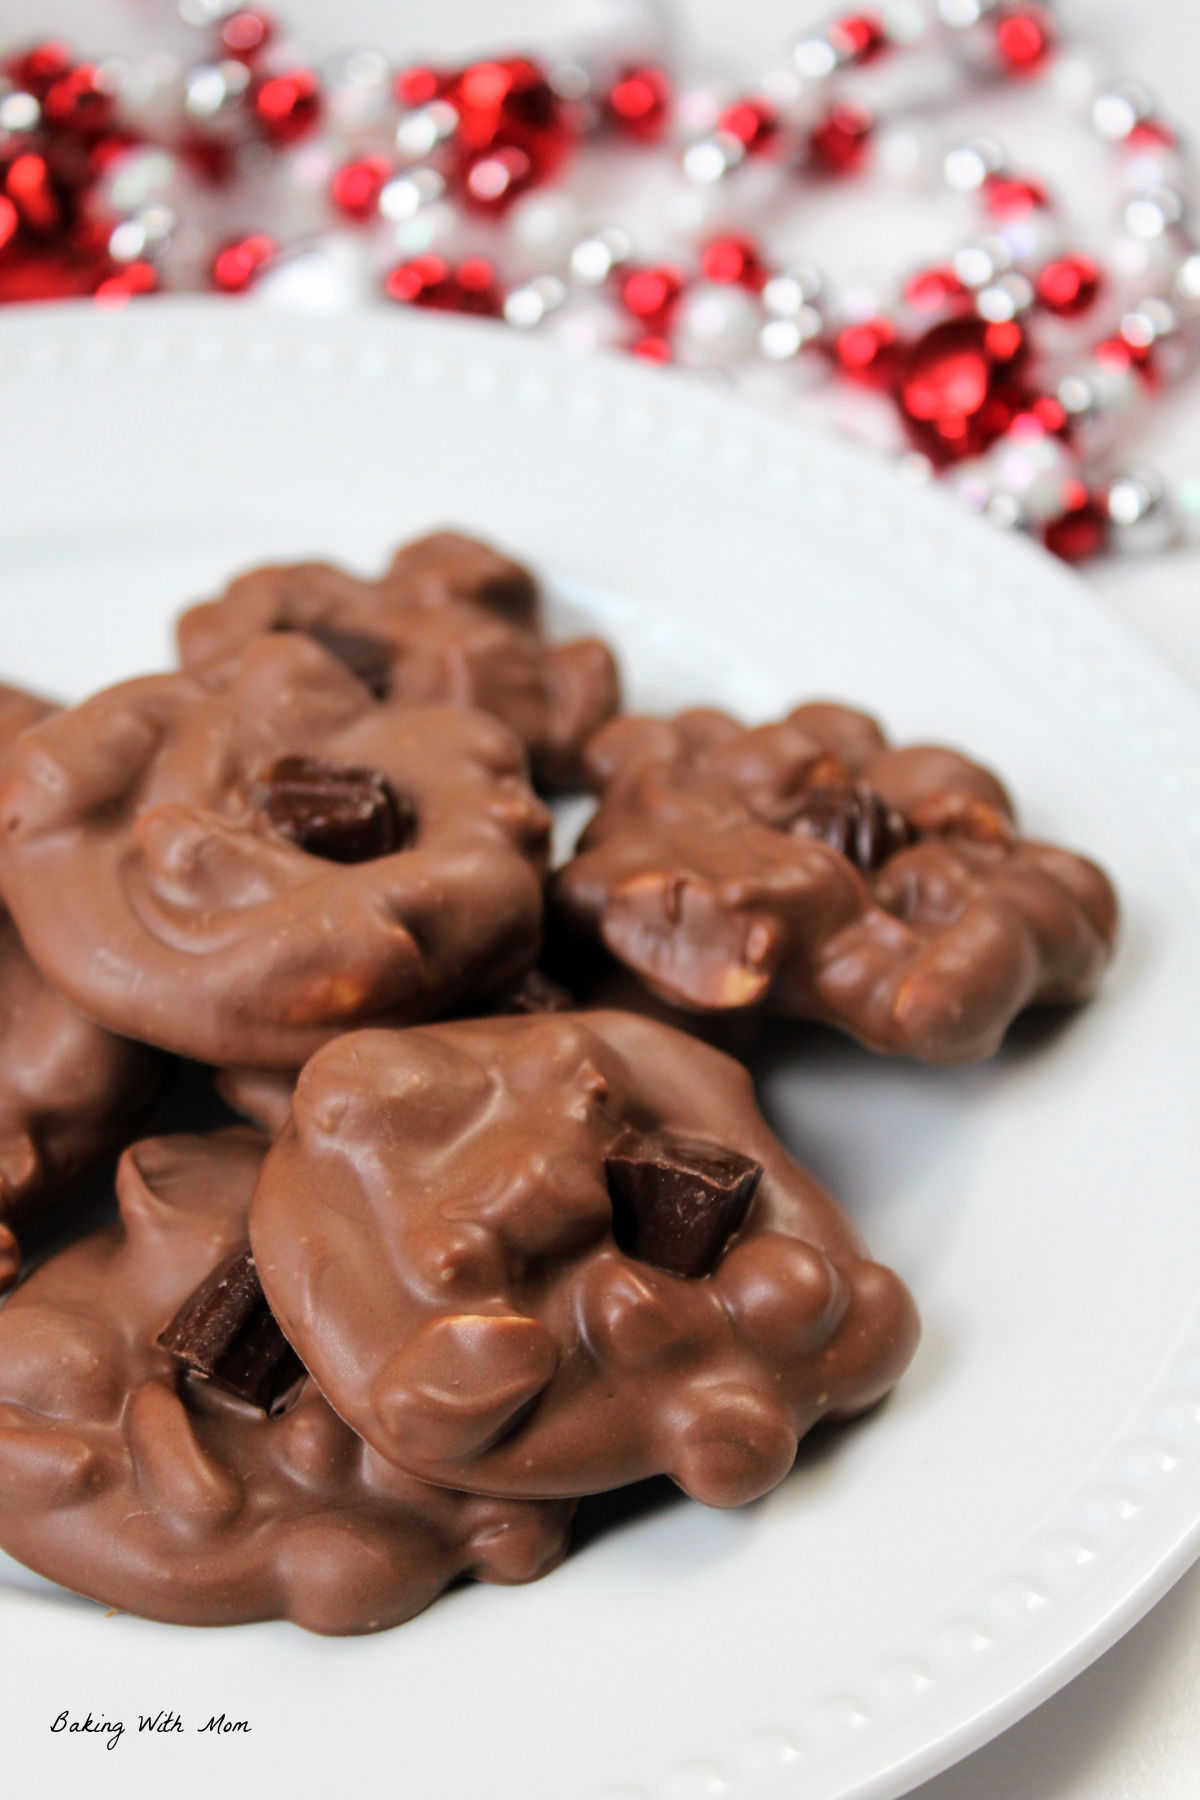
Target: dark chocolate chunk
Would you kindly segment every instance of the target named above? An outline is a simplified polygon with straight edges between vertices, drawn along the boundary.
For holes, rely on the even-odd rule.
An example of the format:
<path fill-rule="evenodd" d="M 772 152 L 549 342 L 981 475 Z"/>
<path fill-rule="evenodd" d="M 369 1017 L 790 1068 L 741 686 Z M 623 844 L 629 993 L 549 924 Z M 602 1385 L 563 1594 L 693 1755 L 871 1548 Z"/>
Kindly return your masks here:
<path fill-rule="evenodd" d="M 289 755 L 276 762 L 265 779 L 265 807 L 274 829 L 312 854 L 339 863 L 359 863 L 387 855 L 403 847 L 415 828 L 415 815 L 411 803 L 396 794 L 382 773 L 368 768 L 338 766 L 305 756 Z"/>
<path fill-rule="evenodd" d="M 630 1255 L 681 1276 L 700 1277 L 713 1272 L 730 1237 L 740 1228 L 763 1171 L 760 1164 L 733 1150 L 674 1132 L 626 1133 L 606 1156 L 605 1169 L 614 1212 L 614 1234 L 619 1247 Z"/>
<path fill-rule="evenodd" d="M 296 1396 L 307 1374 L 302 1363 L 282 1333 L 263 1294 L 251 1251 L 247 1247 L 222 1262 L 189 1298 L 157 1340 L 191 1376 L 208 1381 L 272 1416 L 282 1413 Z"/>
<path fill-rule="evenodd" d="M 340 661 L 378 699 L 386 699 L 391 691 L 393 670 L 391 651 L 386 640 L 368 633 L 331 626 L 314 625 L 307 628 L 307 634 Z"/>
<path fill-rule="evenodd" d="M 901 814 L 887 805 L 867 783 L 818 785 L 804 794 L 789 829 L 821 840 L 837 850 L 863 870 L 875 870 L 898 851 L 914 841 L 915 833 Z"/>
<path fill-rule="evenodd" d="M 492 1010 L 499 1015 L 527 1015 L 568 1012 L 574 1010 L 577 1004 L 576 999 L 568 989 L 538 968 L 530 969 L 514 986 L 504 990 L 494 1003 Z"/>

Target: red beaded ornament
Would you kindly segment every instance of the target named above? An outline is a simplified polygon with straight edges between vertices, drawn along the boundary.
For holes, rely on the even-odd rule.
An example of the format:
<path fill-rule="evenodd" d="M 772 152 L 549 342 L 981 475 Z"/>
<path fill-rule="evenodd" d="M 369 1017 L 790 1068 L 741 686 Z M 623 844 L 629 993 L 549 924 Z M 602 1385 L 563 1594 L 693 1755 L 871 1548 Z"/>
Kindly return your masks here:
<path fill-rule="evenodd" d="M 1113 476 L 1112 434 L 1191 363 L 1200 308 L 1200 244 L 1193 242 L 1178 182 L 1179 139 L 1136 85 L 1097 87 L 1088 103 L 1097 138 L 1121 161 L 1123 246 L 1107 261 L 1071 241 L 1066 216 L 1040 178 L 1008 165 L 987 141 L 956 146 L 944 158 L 948 185 L 976 206 L 976 238 L 899 280 L 895 296 L 839 296 L 812 268 L 781 265 L 772 242 L 783 202 L 813 183 L 853 177 L 886 156 L 887 108 L 878 119 L 854 85 L 860 69 L 901 56 L 949 58 L 964 89 L 998 79 L 1031 83 L 1055 66 L 1065 47 L 1051 8 L 1037 0 L 981 0 L 977 6 L 938 6 L 918 33 L 888 8 L 841 13 L 791 47 L 787 64 L 736 94 L 680 90 L 657 45 L 545 64 L 528 55 L 491 55 L 451 69 L 420 63 L 392 71 L 373 53 L 317 72 L 296 62 L 270 14 L 239 6 L 199 25 L 174 116 L 137 109 L 138 81 L 124 63 L 80 61 L 57 39 L 20 48 L 0 64 L 0 302 L 91 295 L 104 307 L 195 281 L 198 266 L 218 292 L 245 294 L 298 247 L 322 255 L 321 233 L 340 228 L 392 302 L 537 327 L 621 346 L 641 359 L 722 368 L 735 380 L 760 358 L 786 383 L 793 364 L 872 392 L 860 404 L 894 420 L 917 465 L 948 472 L 971 505 L 1030 531 L 1069 561 L 1171 525 L 1153 478 Z M 575 150 L 587 142 L 596 154 L 657 156 L 689 193 L 691 246 L 674 215 L 639 248 L 626 230 L 581 222 L 579 239 L 536 257 L 572 204 L 566 192 L 526 226 L 523 198 L 568 177 Z M 222 239 L 193 198 L 195 183 L 227 193 L 238 235 Z M 171 176 L 160 192 L 156 156 Z"/>

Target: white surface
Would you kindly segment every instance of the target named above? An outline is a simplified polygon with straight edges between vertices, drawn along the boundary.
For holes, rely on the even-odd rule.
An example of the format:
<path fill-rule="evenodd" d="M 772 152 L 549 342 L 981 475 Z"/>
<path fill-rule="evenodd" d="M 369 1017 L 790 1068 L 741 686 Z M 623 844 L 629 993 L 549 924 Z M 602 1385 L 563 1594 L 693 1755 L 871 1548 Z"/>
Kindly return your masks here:
<path fill-rule="evenodd" d="M 1200 1752 L 1200 1569 L 1194 1570 L 1124 1642 L 1037 1714 L 914 1795 L 913 1800 L 1131 1800 L 1195 1800 Z M 374 41 L 401 53 L 423 46 L 454 51 L 525 38 L 534 43 L 553 9 L 549 0 L 408 0 L 402 9 L 389 0 L 289 0 L 279 8 L 306 36 L 324 47 Z M 1200 7 L 1188 0 L 1060 0 L 1059 11 L 1077 34 L 1105 49 L 1114 70 L 1147 80 L 1163 99 L 1167 112 L 1200 144 L 1200 90 L 1194 78 L 1200 51 Z M 1200 677 L 1200 552 L 1193 550 L 1148 562 L 1110 562 L 1090 572 L 1093 585 L 1195 677 Z M 824 17 L 832 7 L 811 0 L 679 0 L 671 10 L 685 20 L 693 41 L 729 69 L 753 68 L 793 32 Z M 6 0 L 5 31 L 65 30 L 95 48 L 108 47 L 154 12 L 141 0 Z M 1152 429 L 1143 453 L 1171 474 L 1200 474 L 1200 413 L 1194 385 Z M 848 219 L 842 248 L 849 259 L 857 253 L 853 224 Z M 917 209 L 896 207 L 900 224 Z"/>
<path fill-rule="evenodd" d="M 517 1593 L 467 1589 L 384 1638 L 330 1646 L 283 1627 L 200 1634 L 114 1619 L 9 1574 L 0 1593 L 0 1685 L 6 1777 L 31 1791 L 208 1794 L 222 1743 L 128 1738 L 111 1757 L 87 1740 L 47 1736 L 62 1707 L 131 1719 L 150 1704 L 253 1717 L 253 1735 L 235 1746 L 238 1791 L 270 1779 L 303 1796 L 377 1788 L 386 1767 L 420 1800 L 766 1800 L 888 1800 L 1029 1709 L 1130 1625 L 1181 1571 L 1200 1543 L 1200 1216 L 1194 1206 L 1196 1041 L 1185 1006 L 1200 978 L 1200 710 L 1187 687 L 1098 612 L 1075 582 L 1028 548 L 993 538 L 938 495 L 914 495 L 881 466 L 644 369 L 564 361 L 490 329 L 386 318 L 329 328 L 233 308 L 156 302 L 121 316 L 16 313 L 0 320 L 0 382 L 23 432 L 0 443 L 0 522 L 8 673 L 72 692 L 146 665 L 177 603 L 253 557 L 319 550 L 369 562 L 404 533 L 447 515 L 502 537 L 549 567 L 622 646 L 635 701 L 714 697 L 761 714 L 815 689 L 861 697 L 898 731 L 964 740 L 1011 775 L 1033 829 L 1081 842 L 1112 866 L 1127 903 L 1124 949 L 1103 998 L 1058 1033 L 1023 1033 L 994 1065 L 952 1073 L 890 1065 L 827 1039 L 805 1038 L 763 1072 L 767 1106 L 795 1147 L 848 1201 L 877 1252 L 901 1269 L 919 1296 L 927 1331 L 915 1366 L 886 1410 L 802 1458 L 797 1474 L 763 1505 L 725 1516 L 680 1503 L 603 1533 L 549 1582 Z"/>

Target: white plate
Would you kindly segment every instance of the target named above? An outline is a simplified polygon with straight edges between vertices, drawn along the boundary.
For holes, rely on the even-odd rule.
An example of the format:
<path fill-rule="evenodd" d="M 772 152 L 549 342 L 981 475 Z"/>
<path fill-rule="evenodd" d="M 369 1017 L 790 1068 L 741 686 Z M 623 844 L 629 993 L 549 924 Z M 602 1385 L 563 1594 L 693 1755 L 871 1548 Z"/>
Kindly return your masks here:
<path fill-rule="evenodd" d="M 1021 1030 L 996 1064 L 956 1073 L 891 1065 L 814 1032 L 777 1045 L 761 1070 L 765 1103 L 795 1149 L 831 1183 L 918 1294 L 927 1334 L 895 1401 L 860 1426 L 824 1441 L 772 1498 L 734 1515 L 668 1503 L 609 1526 L 546 1583 L 517 1592 L 461 1589 L 413 1624 L 378 1639 L 329 1644 L 280 1626 L 193 1633 L 115 1617 L 0 1567 L 0 1687 L 6 1787 L 211 1797 L 213 1781 L 267 1781 L 301 1795 L 389 1791 L 411 1800 L 886 1799 L 945 1766 L 1044 1698 L 1133 1623 L 1200 1549 L 1200 1211 L 1196 1198 L 1200 714 L 1188 690 L 1037 551 L 1004 540 L 847 450 L 768 421 L 655 371 L 561 359 L 492 329 L 390 317 L 329 326 L 215 304 L 157 302 L 115 318 L 71 310 L 10 314 L 0 322 L 0 608 L 4 673 L 73 694 L 166 656 L 168 620 L 179 603 L 264 555 L 327 552 L 369 566 L 397 539 L 438 519 L 493 533 L 554 573 L 568 618 L 593 617 L 618 640 L 635 701 L 718 700 L 752 715 L 825 691 L 877 707 L 898 735 L 958 739 L 1007 772 L 1031 827 L 1097 853 L 1118 877 L 1127 910 L 1122 954 L 1100 1001 L 1056 1032 Z M 90 1710 L 127 1723 L 117 1750 L 49 1727 Z M 136 1716 L 164 1706 L 184 1715 L 185 1736 L 139 1737 Z M 250 1735 L 215 1740 L 195 1728 L 215 1712 L 250 1721 Z"/>

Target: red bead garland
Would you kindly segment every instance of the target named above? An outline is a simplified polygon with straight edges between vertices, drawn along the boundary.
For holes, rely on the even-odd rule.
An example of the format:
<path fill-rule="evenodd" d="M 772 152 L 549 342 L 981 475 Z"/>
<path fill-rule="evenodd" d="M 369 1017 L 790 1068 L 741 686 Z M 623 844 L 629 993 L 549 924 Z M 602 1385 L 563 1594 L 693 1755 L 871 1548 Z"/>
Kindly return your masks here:
<path fill-rule="evenodd" d="M 1127 493 L 1109 520 L 1101 423 L 1180 376 L 1200 309 L 1200 243 L 1192 245 L 1183 200 L 1172 191 L 1179 141 L 1136 85 L 1102 91 L 1093 107 L 1096 133 L 1123 156 L 1125 230 L 1148 270 L 1139 299 L 1129 252 L 1106 267 L 1070 242 L 1062 215 L 1042 181 L 1007 166 L 988 144 L 963 146 L 949 185 L 974 198 L 979 241 L 906 277 L 895 300 L 866 318 L 857 295 L 844 306 L 811 270 L 779 268 L 771 258 L 769 187 L 853 176 L 866 167 L 880 126 L 847 86 L 855 71 L 907 51 L 909 30 L 890 9 L 845 12 L 792 47 L 798 89 L 776 70 L 736 97 L 678 94 L 655 49 L 556 68 L 522 55 L 484 57 L 455 68 L 418 64 L 390 73 L 379 57 L 340 91 L 334 75 L 295 65 L 270 14 L 243 5 L 198 28 L 197 55 L 176 120 L 155 130 L 169 159 L 203 185 L 269 193 L 273 161 L 312 139 L 314 154 L 294 160 L 301 181 L 328 162 L 322 223 L 311 210 L 286 234 L 254 229 L 207 249 L 207 282 L 222 293 L 244 293 L 330 223 L 357 227 L 356 254 L 375 259 L 376 279 L 394 302 L 535 326 L 564 310 L 564 335 L 595 336 L 646 360 L 738 370 L 749 358 L 822 367 L 892 403 L 905 436 L 936 469 L 957 469 L 975 504 L 1037 533 L 1055 553 L 1076 560 L 1119 536 L 1133 502 Z M 111 199 L 143 140 L 122 106 L 121 65 L 74 60 L 68 46 L 52 39 L 9 56 L 0 71 L 0 301 L 90 295 L 106 306 L 181 283 L 171 246 L 182 199 L 173 192 L 116 209 Z M 505 236 L 515 202 L 562 177 L 581 143 L 653 150 L 674 161 L 697 202 L 725 182 L 745 182 L 694 215 L 723 222 L 679 254 L 675 227 L 663 238 L 679 261 L 641 256 L 625 231 L 601 229 L 536 264 L 542 214 Z M 978 8 L 942 6 L 924 49 L 962 46 L 961 68 L 1023 81 L 1046 72 L 1058 54 L 1060 31 L 1041 0 L 981 0 Z M 1029 492 L 1009 493 L 1003 484 L 1032 444 L 1037 478 Z M 1063 345 L 1092 313 L 1106 312 L 1107 337 L 1077 339 L 1074 363 Z M 561 216 L 553 199 L 543 213 L 551 238 Z M 377 83 L 363 112 L 353 83 Z"/>
<path fill-rule="evenodd" d="M 454 266 L 438 255 L 425 254 L 395 266 L 385 278 L 385 291 L 392 300 L 433 310 L 448 311 L 489 318 L 499 317 L 502 312 L 502 299 L 492 264 L 484 258 L 466 258 Z"/>

